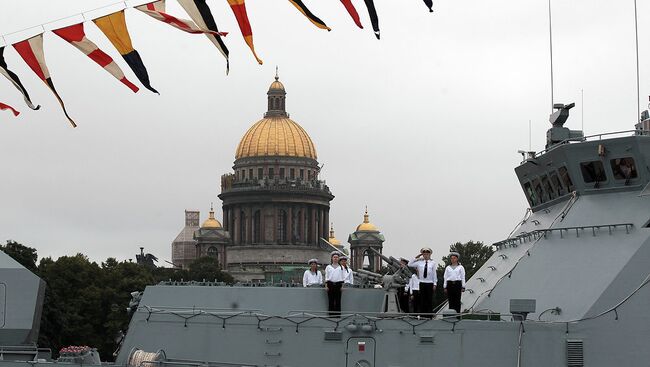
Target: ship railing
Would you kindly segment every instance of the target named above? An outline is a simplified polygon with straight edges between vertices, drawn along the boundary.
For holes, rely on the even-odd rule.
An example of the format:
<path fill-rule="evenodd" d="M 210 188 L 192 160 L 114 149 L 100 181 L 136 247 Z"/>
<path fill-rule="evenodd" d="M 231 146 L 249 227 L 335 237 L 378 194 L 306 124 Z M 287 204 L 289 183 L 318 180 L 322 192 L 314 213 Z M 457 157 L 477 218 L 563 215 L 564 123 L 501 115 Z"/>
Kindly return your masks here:
<path fill-rule="evenodd" d="M 142 361 L 141 363 L 142 367 L 146 367 L 143 365 L 173 366 L 182 366 L 205 367 L 263 367 L 257 364 L 239 363 L 235 363 L 212 361 L 206 361 L 187 359 L 179 359 L 165 358 L 164 360 L 154 361 Z"/>
<path fill-rule="evenodd" d="M 548 234 L 556 232 L 560 234 L 560 238 L 564 238 L 564 235 L 575 232 L 577 238 L 586 231 L 591 230 L 591 236 L 597 236 L 601 229 L 606 228 L 609 235 L 613 234 L 613 231 L 621 227 L 625 228 L 627 235 L 634 226 L 634 223 L 617 223 L 615 224 L 609 224 L 582 226 L 566 227 L 542 229 L 527 232 L 523 232 L 518 235 L 492 244 L 492 246 L 495 246 L 500 249 L 505 246 L 510 247 L 516 247 L 520 244 L 527 242 L 536 240 L 542 237 L 546 238 Z"/>
<path fill-rule="evenodd" d="M 566 139 L 562 141 L 552 145 L 552 146 L 534 154 L 534 159 L 553 150 L 560 146 L 574 142 L 580 142 L 601 140 L 605 137 L 609 138 L 615 135 L 624 135 L 629 136 L 630 133 L 633 136 L 650 136 L 650 131 L 635 129 L 631 130 L 627 130 L 604 133 L 597 134 L 579 137 Z"/>

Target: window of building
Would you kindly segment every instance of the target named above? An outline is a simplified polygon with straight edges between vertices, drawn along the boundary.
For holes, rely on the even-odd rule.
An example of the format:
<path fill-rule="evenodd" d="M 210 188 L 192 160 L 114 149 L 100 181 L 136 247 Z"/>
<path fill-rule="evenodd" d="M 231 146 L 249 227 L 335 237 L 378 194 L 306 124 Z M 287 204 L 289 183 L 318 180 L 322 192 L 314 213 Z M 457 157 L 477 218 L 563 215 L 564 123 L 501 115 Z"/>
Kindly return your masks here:
<path fill-rule="evenodd" d="M 294 168 L 290 168 L 290 179 L 294 179 L 295 177 L 295 170 Z"/>
<path fill-rule="evenodd" d="M 284 179 L 285 177 L 285 169 L 286 168 L 283 167 L 279 168 L 279 175 L 281 179 Z"/>
<path fill-rule="evenodd" d="M 560 180 L 558 175 L 556 171 L 553 171 L 550 176 L 550 178 L 551 182 L 554 187 L 557 198 L 566 194 L 566 191 Z"/>
<path fill-rule="evenodd" d="M 601 161 L 591 161 L 589 162 L 584 162 L 580 163 L 581 170 L 585 183 L 596 183 L 596 185 L 607 180 L 605 172 L 604 167 Z"/>
<path fill-rule="evenodd" d="M 304 179 L 304 169 L 300 169 L 300 179 Z"/>
<path fill-rule="evenodd" d="M 273 169 L 272 167 L 268 169 L 268 172 L 269 178 L 274 178 L 274 167 Z"/>
<path fill-rule="evenodd" d="M 253 178 L 253 169 L 251 169 L 253 168 L 249 169 L 248 178 L 251 179 Z"/>
<path fill-rule="evenodd" d="M 610 162 L 613 173 L 616 180 L 628 180 L 639 177 L 638 175 L 634 160 L 634 159 L 630 157 L 622 158 L 612 159 Z"/>
<path fill-rule="evenodd" d="M 554 199 L 557 197 L 556 193 L 552 186 L 550 181 L 549 180 L 547 175 L 543 175 L 541 179 L 542 185 L 544 189 L 545 192 L 544 201 L 546 201 Z"/>
<path fill-rule="evenodd" d="M 218 251 L 216 247 L 212 246 L 208 248 L 207 252 L 207 256 L 211 257 L 216 258 L 218 254 Z"/>
<path fill-rule="evenodd" d="M 310 170 L 308 170 L 308 180 L 311 180 L 312 178 L 312 171 Z"/>
<path fill-rule="evenodd" d="M 533 189 L 538 200 L 538 204 L 544 203 L 546 201 L 545 198 L 544 191 L 541 182 L 539 178 L 535 178 L 532 182 Z"/>
<path fill-rule="evenodd" d="M 560 177 L 565 187 L 567 188 L 568 192 L 572 192 L 575 191 L 575 187 L 569 174 L 568 170 L 565 166 L 561 166 L 559 170 Z"/>
<path fill-rule="evenodd" d="M 263 168 L 258 168 L 257 174 L 257 178 L 259 179 L 263 178 Z"/>

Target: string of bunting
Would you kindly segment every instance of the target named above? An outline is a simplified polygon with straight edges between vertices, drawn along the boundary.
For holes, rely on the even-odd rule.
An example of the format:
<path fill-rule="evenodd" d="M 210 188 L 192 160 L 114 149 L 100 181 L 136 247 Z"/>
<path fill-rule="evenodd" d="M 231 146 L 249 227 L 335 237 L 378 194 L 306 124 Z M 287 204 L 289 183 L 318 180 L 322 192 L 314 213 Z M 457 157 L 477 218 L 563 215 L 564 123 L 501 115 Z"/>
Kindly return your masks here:
<path fill-rule="evenodd" d="M 125 17 L 125 9 L 133 8 L 182 31 L 193 34 L 204 34 L 215 46 L 226 60 L 226 74 L 229 73 L 229 51 L 223 39 L 228 33 L 219 30 L 214 17 L 205 0 L 176 0 L 192 20 L 179 18 L 166 12 L 166 0 L 158 0 L 130 7 L 126 1 L 106 6 L 121 5 L 122 8 L 109 14 L 88 19 L 85 13 L 79 13 L 85 21 L 51 30 L 55 34 L 76 48 L 135 93 L 139 92 L 139 87 L 127 79 L 123 71 L 113 59 L 93 42 L 86 37 L 84 26 L 86 21 L 91 21 L 97 26 L 119 53 L 142 85 L 151 92 L 159 94 L 151 85 L 147 69 L 139 53 L 133 46 Z M 72 126 L 78 126 L 67 112 L 64 102 L 57 91 L 47 66 L 43 45 L 45 24 L 34 28 L 40 28 L 38 34 L 10 43 L 25 62 L 53 93 L 61 106 L 63 112 Z M 255 51 L 252 28 L 248 17 L 245 0 L 226 0 L 234 14 L 245 42 L 248 46 L 260 66 L 263 62 Z M 0 37 L 5 42 L 0 48 L 0 73 L 11 82 L 22 95 L 27 106 L 34 111 L 41 107 L 33 103 L 28 92 L 17 75 L 11 71 L 4 58 L 4 52 L 7 45 L 5 34 Z M 314 25 L 320 29 L 331 31 L 330 27 L 310 10 L 302 0 L 287 0 Z M 380 39 L 379 21 L 374 0 L 364 0 L 376 38 Z M 343 5 L 358 27 L 363 28 L 359 15 L 351 0 L 340 0 Z M 9 110 L 17 117 L 19 112 L 6 104 L 0 103 L 0 110 Z M 432 0 L 424 0 L 425 5 L 432 11 Z"/>

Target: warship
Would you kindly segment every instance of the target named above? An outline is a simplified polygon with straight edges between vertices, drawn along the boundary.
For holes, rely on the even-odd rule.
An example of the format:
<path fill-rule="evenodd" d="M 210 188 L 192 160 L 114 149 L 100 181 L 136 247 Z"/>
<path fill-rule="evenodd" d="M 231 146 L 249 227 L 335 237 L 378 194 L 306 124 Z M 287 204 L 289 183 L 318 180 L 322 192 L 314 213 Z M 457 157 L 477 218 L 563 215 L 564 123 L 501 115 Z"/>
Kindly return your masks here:
<path fill-rule="evenodd" d="M 395 291 L 409 278 L 409 270 L 400 266 L 398 260 L 381 255 L 391 270 L 387 276 L 359 270 L 356 284 L 343 290 L 342 316 L 328 317 L 326 293 L 322 287 L 264 286 L 257 284 L 226 285 L 209 282 L 164 282 L 133 293 L 132 318 L 113 363 L 101 363 L 92 347 L 65 349 L 58 360 L 51 360 L 51 352 L 36 345 L 45 285 L 42 280 L 0 251 L 0 367 L 30 367 L 98 365 L 140 367 L 304 366 L 389 367 L 424 366 L 536 366 L 597 367 L 621 364 L 646 365 L 650 359 L 650 314 L 646 313 L 650 300 L 650 218 L 650 115 L 646 110 L 633 130 L 589 136 L 564 126 L 573 105 L 555 104 L 544 152 L 523 152 L 523 162 L 514 169 L 530 208 L 506 239 L 493 244 L 495 253 L 468 281 L 462 300 L 462 314 L 444 307 L 431 318 L 400 312 Z"/>

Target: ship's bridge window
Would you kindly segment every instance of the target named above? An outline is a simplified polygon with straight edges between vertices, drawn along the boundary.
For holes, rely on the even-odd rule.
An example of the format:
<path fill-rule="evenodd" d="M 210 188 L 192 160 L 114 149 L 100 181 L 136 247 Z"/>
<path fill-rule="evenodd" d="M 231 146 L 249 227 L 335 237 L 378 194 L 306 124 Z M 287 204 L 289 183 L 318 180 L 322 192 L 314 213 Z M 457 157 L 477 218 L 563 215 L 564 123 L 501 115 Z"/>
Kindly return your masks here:
<path fill-rule="evenodd" d="M 524 186 L 524 190 L 525 194 L 530 206 L 532 207 L 537 205 L 538 204 L 537 199 L 537 197 L 532 189 L 531 183 L 529 182 L 525 182 L 523 186 Z"/>
<path fill-rule="evenodd" d="M 538 205 L 547 201 L 541 182 L 539 178 L 535 178 L 532 182 L 533 189 L 538 200 Z"/>
<path fill-rule="evenodd" d="M 629 180 L 638 177 L 636 166 L 633 158 L 629 157 L 619 158 L 610 160 L 612 170 L 614 175 L 614 178 L 618 180 Z"/>
<path fill-rule="evenodd" d="M 557 196 L 549 180 L 547 175 L 543 175 L 541 179 L 542 184 L 545 192 L 544 201 L 555 199 Z"/>
<path fill-rule="evenodd" d="M 562 196 L 566 194 L 566 191 L 562 184 L 556 171 L 552 171 L 550 175 L 550 180 L 554 188 L 555 195 L 558 197 Z"/>
<path fill-rule="evenodd" d="M 585 183 L 599 183 L 607 180 L 605 172 L 604 167 L 601 161 L 593 161 L 589 162 L 582 162 L 580 165 L 581 170 Z"/>
<path fill-rule="evenodd" d="M 575 187 L 569 174 L 568 170 L 565 166 L 561 166 L 559 170 L 560 177 L 566 188 L 567 188 L 568 192 L 572 192 L 575 191 Z"/>

